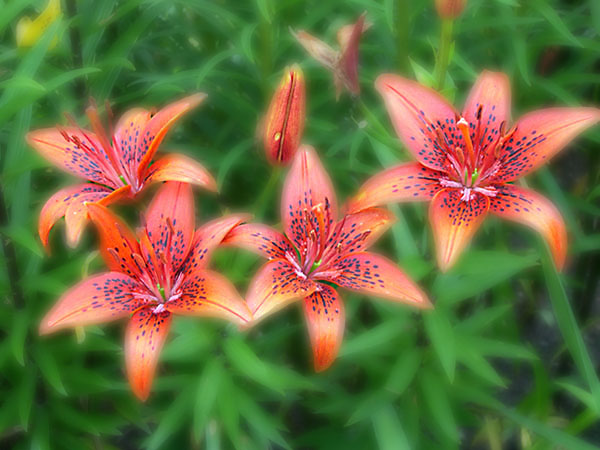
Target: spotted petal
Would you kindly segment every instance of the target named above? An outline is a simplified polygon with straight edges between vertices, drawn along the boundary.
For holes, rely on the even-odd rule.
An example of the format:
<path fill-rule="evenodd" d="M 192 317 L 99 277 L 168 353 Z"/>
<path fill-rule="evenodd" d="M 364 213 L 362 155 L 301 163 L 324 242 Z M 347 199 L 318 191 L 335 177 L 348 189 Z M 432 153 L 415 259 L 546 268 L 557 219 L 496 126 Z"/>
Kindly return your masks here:
<path fill-rule="evenodd" d="M 65 212 L 65 219 L 67 238 L 67 242 L 71 247 L 75 247 L 79 242 L 83 230 L 88 221 L 88 212 L 85 204 L 97 202 L 107 198 L 110 194 L 105 191 L 98 192 L 91 192 L 83 193 L 77 200 L 70 203 Z"/>
<path fill-rule="evenodd" d="M 247 249 L 265 257 L 269 259 L 280 258 L 284 258 L 286 254 L 295 255 L 295 250 L 287 238 L 282 234 L 268 226 L 260 224 L 244 224 L 236 227 L 226 236 L 223 243 Z"/>
<path fill-rule="evenodd" d="M 282 197 L 281 214 L 286 236 L 299 248 L 304 241 L 307 233 L 306 222 L 306 212 L 319 205 L 324 209 L 329 204 L 332 221 L 337 217 L 337 201 L 330 178 L 323 167 L 314 149 L 309 146 L 302 146 L 295 157 L 291 168 L 285 180 Z"/>
<path fill-rule="evenodd" d="M 266 263 L 256 274 L 250 284 L 246 298 L 249 307 L 254 317 L 257 321 L 287 305 L 291 301 L 310 295 L 317 287 L 317 285 L 298 271 L 285 259 L 275 259 Z"/>
<path fill-rule="evenodd" d="M 509 79 L 504 73 L 487 71 L 481 73 L 471 91 L 463 110 L 463 116 L 470 125 L 472 142 L 477 147 L 485 149 L 489 152 L 493 152 L 496 143 L 499 137 L 499 130 L 502 123 L 508 124 L 510 118 L 511 96 Z M 474 131 L 480 122 L 480 130 L 477 136 Z"/>
<path fill-rule="evenodd" d="M 44 247 L 48 248 L 48 240 L 49 232 L 57 221 L 65 215 L 69 206 L 75 203 L 82 204 L 89 195 L 107 196 L 112 192 L 103 186 L 87 183 L 67 187 L 58 191 L 46 202 L 40 213 L 38 225 L 38 231 L 40 239 Z M 74 236 L 78 234 L 67 229 L 68 240 L 71 245 L 75 241 Z"/>
<path fill-rule="evenodd" d="M 69 327 L 97 324 L 118 319 L 126 316 L 139 306 L 139 302 L 134 299 L 133 291 L 141 289 L 136 280 L 121 273 L 115 272 L 108 272 L 91 277 L 83 281 L 65 293 L 43 319 L 40 325 L 40 334 L 46 334 Z"/>
<path fill-rule="evenodd" d="M 313 353 L 314 367 L 317 372 L 325 370 L 332 364 L 336 357 L 342 342 L 345 324 L 345 316 L 343 303 L 335 290 L 328 285 L 320 284 L 319 289 L 303 299 L 304 311 Z"/>
<path fill-rule="evenodd" d="M 436 127 L 451 147 L 462 144 L 462 138 L 456 128 L 455 124 L 457 113 L 449 103 L 436 92 L 411 80 L 391 74 L 385 74 L 378 77 L 375 86 L 384 99 L 390 118 L 398 135 L 404 144 L 419 162 L 431 169 L 441 171 L 445 171 L 446 158 L 445 153 L 439 145 Z"/>
<path fill-rule="evenodd" d="M 142 149 L 148 146 L 148 137 L 144 143 L 144 131 L 147 124 L 151 117 L 151 112 L 141 108 L 134 108 L 125 112 L 119 120 L 115 129 L 115 139 L 117 143 L 117 150 L 125 166 L 132 169 L 132 175 L 137 175 L 137 166 L 141 158 L 140 154 Z"/>
<path fill-rule="evenodd" d="M 369 207 L 395 202 L 426 200 L 430 200 L 441 188 L 439 181 L 443 174 L 428 168 L 418 163 L 408 163 L 396 166 L 375 175 L 362 186 L 359 191 L 348 203 L 347 207 L 350 212 L 356 212 Z"/>
<path fill-rule="evenodd" d="M 600 121 L 600 109 L 594 108 L 551 108 L 533 112 L 525 115 L 515 125 L 516 131 L 500 151 L 501 167 L 495 179 L 505 182 L 512 181 L 536 169 L 565 147 L 572 140 L 588 128 Z"/>
<path fill-rule="evenodd" d="M 206 94 L 197 93 L 170 104 L 158 111 L 148 122 L 145 127 L 142 138 L 137 148 L 138 176 L 141 180 L 143 174 L 153 157 L 164 137 L 171 127 L 180 117 L 200 104 L 206 98 Z"/>
<path fill-rule="evenodd" d="M 237 228 L 242 221 L 247 220 L 248 216 L 243 214 L 239 214 L 220 218 L 207 223 L 196 230 L 191 248 L 185 263 L 182 272 L 186 272 L 207 267 L 213 252 L 217 247 L 223 243 L 224 238 Z"/>
<path fill-rule="evenodd" d="M 430 307 L 429 301 L 423 291 L 391 261 L 380 255 L 363 252 L 348 255 L 340 260 L 334 269 L 322 274 L 316 274 L 314 278 L 332 282 L 342 287 L 378 296 L 384 298 L 405 303 L 422 308 Z"/>
<path fill-rule="evenodd" d="M 125 340 L 125 356 L 127 375 L 134 394 L 142 401 L 146 400 L 149 395 L 159 356 L 171 326 L 172 315 L 165 311 L 156 314 L 149 308 L 144 308 L 137 311 L 130 320 L 126 329 Z"/>
<path fill-rule="evenodd" d="M 109 161 L 107 156 L 101 147 L 98 140 L 94 134 L 74 127 L 38 129 L 27 134 L 26 138 L 28 143 L 50 162 L 64 170 L 78 177 L 116 188 L 112 180 L 106 176 L 102 164 Z M 93 149 L 91 153 L 83 148 L 88 147 Z M 76 145 L 73 140 L 82 143 Z M 99 156 L 94 156 L 95 151 Z M 64 137 L 68 136 L 69 140 Z"/>
<path fill-rule="evenodd" d="M 349 254 L 359 252 L 367 249 L 391 226 L 394 221 L 394 217 L 389 211 L 379 208 L 370 208 L 354 214 L 347 215 L 343 220 L 339 222 L 335 229 L 331 234 L 327 242 L 328 251 L 323 256 L 321 266 L 328 266 L 335 263 L 341 258 Z"/>
<path fill-rule="evenodd" d="M 182 296 L 167 303 L 167 309 L 173 313 L 186 315 L 205 316 L 221 318 L 240 325 L 247 324 L 251 319 L 251 314 L 247 305 L 229 281 L 218 273 L 204 269 L 200 269 L 187 276 L 182 285 Z"/>
<path fill-rule="evenodd" d="M 111 270 L 122 272 L 134 278 L 140 276 L 142 269 L 134 256 L 136 254 L 140 254 L 139 245 L 134 235 L 123 221 L 104 206 L 96 204 L 88 204 L 87 208 L 90 219 L 94 224 L 100 237 L 100 251 L 107 265 Z"/>
<path fill-rule="evenodd" d="M 173 273 L 177 271 L 187 256 L 192 243 L 194 231 L 194 205 L 191 186 L 187 183 L 173 182 L 166 182 L 158 191 L 148 208 L 146 215 L 146 228 L 149 240 L 156 255 L 163 253 L 166 259 L 171 265 Z"/>
<path fill-rule="evenodd" d="M 490 211 L 503 218 L 521 223 L 534 229 L 540 233 L 547 242 L 551 250 L 557 267 L 561 270 L 564 265 L 567 249 L 567 235 L 565 225 L 560 213 L 550 201 L 533 191 L 512 185 L 505 185 L 497 188 L 497 196 L 490 199 Z"/>
<path fill-rule="evenodd" d="M 483 221 L 489 208 L 489 197 L 482 195 L 473 192 L 469 201 L 462 201 L 462 191 L 455 189 L 447 189 L 441 191 L 434 197 L 430 206 L 429 216 L 433 231 L 434 239 L 436 244 L 438 265 L 444 272 L 452 266 L 471 239 Z"/>
<path fill-rule="evenodd" d="M 217 191 L 216 182 L 207 169 L 193 159 L 181 154 L 170 154 L 163 157 L 151 165 L 146 176 L 145 183 L 151 183 L 165 181 L 176 181 L 195 184 L 206 188 L 211 191 Z"/>

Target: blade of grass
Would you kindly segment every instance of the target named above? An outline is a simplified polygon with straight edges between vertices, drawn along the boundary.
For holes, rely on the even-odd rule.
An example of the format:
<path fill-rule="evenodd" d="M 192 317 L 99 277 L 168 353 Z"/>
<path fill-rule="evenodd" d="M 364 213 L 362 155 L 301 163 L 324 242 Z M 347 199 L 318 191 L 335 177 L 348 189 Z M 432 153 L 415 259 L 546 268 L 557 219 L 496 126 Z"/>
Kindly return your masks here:
<path fill-rule="evenodd" d="M 600 384 L 592 362 L 584 342 L 582 335 L 563 285 L 561 277 L 557 271 L 552 260 L 550 253 L 546 246 L 539 243 L 542 248 L 542 265 L 550 299 L 552 305 L 554 310 L 554 314 L 566 345 L 580 373 L 588 385 L 593 395 L 596 412 L 600 412 Z"/>

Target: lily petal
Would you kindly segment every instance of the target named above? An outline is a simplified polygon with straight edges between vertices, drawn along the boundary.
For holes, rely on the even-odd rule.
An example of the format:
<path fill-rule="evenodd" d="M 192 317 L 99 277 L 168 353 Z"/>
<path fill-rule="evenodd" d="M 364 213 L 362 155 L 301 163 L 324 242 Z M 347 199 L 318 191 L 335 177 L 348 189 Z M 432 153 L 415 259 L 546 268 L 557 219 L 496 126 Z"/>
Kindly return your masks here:
<path fill-rule="evenodd" d="M 383 97 L 391 120 L 398 135 L 404 144 L 419 162 L 431 169 L 441 171 L 446 171 L 446 155 L 438 143 L 437 128 L 449 143 L 454 144 L 462 143 L 462 137 L 455 127 L 457 113 L 451 105 L 436 92 L 414 81 L 392 74 L 383 74 L 378 77 L 375 84 L 376 88 Z"/>
<path fill-rule="evenodd" d="M 256 321 L 282 308 L 292 301 L 309 295 L 317 289 L 317 284 L 307 278 L 296 269 L 286 259 L 274 259 L 263 265 L 256 274 L 250 284 L 246 298 L 247 303 Z"/>
<path fill-rule="evenodd" d="M 133 255 L 140 254 L 139 245 L 133 233 L 123 221 L 104 206 L 97 204 L 88 204 L 87 208 L 90 219 L 94 224 L 100 237 L 100 252 L 110 270 L 122 272 L 132 277 L 138 277 L 141 273 L 141 268 Z"/>
<path fill-rule="evenodd" d="M 36 130 L 28 133 L 26 139 L 29 145 L 35 149 L 46 159 L 58 167 L 78 177 L 114 188 L 116 187 L 112 180 L 104 174 L 101 160 L 108 162 L 108 157 L 100 145 L 94 133 L 85 131 L 72 127 L 61 127 Z M 89 152 L 85 151 L 82 146 L 93 148 L 93 152 L 99 154 L 95 157 Z M 81 142 L 81 145 L 74 143 L 71 139 Z M 69 136 L 69 142 L 64 136 Z"/>
<path fill-rule="evenodd" d="M 144 183 L 150 184 L 150 183 L 166 181 L 176 181 L 195 184 L 204 187 L 209 190 L 214 192 L 218 191 L 216 182 L 207 169 L 193 159 L 181 154 L 170 154 L 163 157 L 150 166 Z"/>
<path fill-rule="evenodd" d="M 134 299 L 133 291 L 142 287 L 132 278 L 117 272 L 109 272 L 90 277 L 69 290 L 64 294 L 42 320 L 39 330 L 40 334 L 47 334 L 64 328 L 97 324 L 118 319 L 126 316 L 139 306 L 139 302 Z"/>
<path fill-rule="evenodd" d="M 163 252 L 166 259 L 171 265 L 172 271 L 176 272 L 187 257 L 191 245 L 194 232 L 194 206 L 192 190 L 190 184 L 177 182 L 166 182 L 159 189 L 148 208 L 145 216 L 146 220 L 146 229 L 155 254 Z"/>
<path fill-rule="evenodd" d="M 429 211 L 429 216 L 436 245 L 438 265 L 444 272 L 452 266 L 471 239 L 483 221 L 489 208 L 489 197 L 472 192 L 470 201 L 462 201 L 462 191 L 455 189 L 441 190 L 433 199 Z"/>
<path fill-rule="evenodd" d="M 342 27 L 338 33 L 338 40 L 340 44 L 341 54 L 339 64 L 340 70 L 343 75 L 342 79 L 347 89 L 354 95 L 360 95 L 360 87 L 358 75 L 359 51 L 359 45 L 361 37 L 366 28 L 365 23 L 366 13 L 362 13 L 356 23 L 350 25 L 350 28 Z"/>
<path fill-rule="evenodd" d="M 304 311 L 313 353 L 315 371 L 320 372 L 326 370 L 333 362 L 336 358 L 343 338 L 345 323 L 345 316 L 343 303 L 335 290 L 331 287 L 324 284 L 319 284 L 319 290 L 304 298 Z"/>
<path fill-rule="evenodd" d="M 552 252 L 556 266 L 561 270 L 564 266 L 567 249 L 567 236 L 565 224 L 559 211 L 549 200 L 533 191 L 512 185 L 505 185 L 497 187 L 497 195 L 490 200 L 490 211 L 499 216 L 528 226 L 539 232 L 547 242 Z"/>
<path fill-rule="evenodd" d="M 471 126 L 471 138 L 474 145 L 481 148 L 488 146 L 488 151 L 493 153 L 495 144 L 499 137 L 498 132 L 502 123 L 507 124 L 510 119 L 511 97 L 510 83 L 506 73 L 486 71 L 481 73 L 471 91 L 463 109 L 463 117 Z M 477 122 L 481 122 L 481 130 L 476 137 L 474 131 Z"/>
<path fill-rule="evenodd" d="M 207 96 L 202 93 L 196 93 L 166 106 L 156 113 L 148 122 L 144 130 L 141 144 L 138 148 L 137 160 L 139 164 L 138 169 L 138 176 L 141 180 L 143 174 L 153 157 L 164 137 L 171 127 L 181 116 L 202 103 Z"/>
<path fill-rule="evenodd" d="M 319 205 L 324 208 L 329 203 L 331 218 L 337 217 L 337 202 L 335 193 L 330 179 L 313 148 L 305 145 L 301 147 L 295 157 L 291 168 L 284 182 L 281 207 L 281 215 L 286 235 L 297 247 L 301 247 L 306 235 L 305 212 Z"/>
<path fill-rule="evenodd" d="M 144 135 L 145 128 L 151 117 L 151 112 L 142 108 L 134 108 L 125 112 L 118 121 L 115 130 L 115 138 L 117 142 L 117 149 L 126 166 L 134 171 L 131 175 L 137 175 L 137 166 L 141 157 L 138 149 L 148 147 L 148 137 Z"/>
<path fill-rule="evenodd" d="M 148 398 L 153 380 L 159 356 L 171 326 L 172 315 L 165 311 L 154 314 L 150 308 L 144 308 L 137 311 L 132 317 L 127 325 L 125 337 L 125 357 L 127 373 L 130 385 L 134 393 L 140 400 L 144 401 Z"/>
<path fill-rule="evenodd" d="M 285 235 L 266 225 L 258 224 L 244 224 L 236 227 L 227 235 L 223 241 L 224 244 L 232 245 L 252 251 L 269 259 L 280 258 L 284 258 L 286 254 L 295 255 L 295 250 Z"/>
<path fill-rule="evenodd" d="M 338 59 L 338 52 L 336 51 L 323 41 L 302 30 L 297 32 L 292 31 L 292 34 L 296 39 L 312 57 L 329 70 L 335 71 Z"/>
<path fill-rule="evenodd" d="M 536 111 L 525 115 L 515 125 L 516 131 L 500 151 L 501 167 L 495 178 L 500 181 L 505 182 L 512 181 L 536 169 L 565 147 L 568 143 L 585 130 L 600 121 L 600 108 L 553 108 Z"/>
<path fill-rule="evenodd" d="M 88 213 L 85 203 L 94 203 L 105 199 L 110 195 L 105 191 L 101 191 L 99 192 L 92 192 L 84 193 L 78 197 L 77 201 L 72 201 L 67 208 L 65 212 L 65 220 L 67 239 L 67 244 L 74 248 L 78 244 L 83 230 L 88 221 Z"/>
<path fill-rule="evenodd" d="M 217 247 L 223 243 L 224 238 L 237 228 L 241 222 L 247 220 L 249 216 L 244 214 L 232 215 L 214 220 L 205 224 L 196 230 L 190 251 L 182 270 L 185 273 L 190 271 L 207 267 L 213 252 Z"/>
<path fill-rule="evenodd" d="M 421 308 L 427 308 L 431 306 L 426 294 L 395 264 L 383 256 L 366 252 L 349 254 L 340 261 L 332 271 L 324 276 L 316 274 L 315 278 L 332 282 L 344 288 L 375 295 L 384 298 L 409 304 Z"/>
<path fill-rule="evenodd" d="M 432 170 L 418 163 L 408 163 L 396 166 L 375 175 L 368 180 L 348 203 L 347 208 L 349 212 L 356 212 L 369 207 L 395 202 L 429 200 L 442 188 L 439 181 L 443 173 Z"/>
<path fill-rule="evenodd" d="M 107 197 L 111 191 L 105 187 L 89 183 L 85 183 L 67 187 L 56 192 L 45 204 L 40 213 L 38 225 L 38 231 L 40 239 L 45 248 L 48 249 L 48 238 L 50 230 L 59 219 L 64 216 L 69 206 L 74 202 L 83 203 L 80 197 L 90 194 L 103 194 Z"/>
<path fill-rule="evenodd" d="M 370 208 L 354 214 L 348 215 L 339 223 L 334 231 L 329 238 L 327 244 L 329 250 L 322 256 L 322 266 L 329 266 L 349 254 L 363 251 L 370 247 L 382 234 L 386 232 L 393 223 L 395 218 L 389 211 L 379 208 Z"/>
<path fill-rule="evenodd" d="M 216 272 L 200 269 L 187 276 L 182 285 L 182 296 L 175 300 L 169 301 L 166 305 L 167 310 L 173 313 L 185 315 L 204 316 L 221 318 L 240 325 L 246 325 L 252 318 L 249 308 L 233 286 L 226 278 Z"/>

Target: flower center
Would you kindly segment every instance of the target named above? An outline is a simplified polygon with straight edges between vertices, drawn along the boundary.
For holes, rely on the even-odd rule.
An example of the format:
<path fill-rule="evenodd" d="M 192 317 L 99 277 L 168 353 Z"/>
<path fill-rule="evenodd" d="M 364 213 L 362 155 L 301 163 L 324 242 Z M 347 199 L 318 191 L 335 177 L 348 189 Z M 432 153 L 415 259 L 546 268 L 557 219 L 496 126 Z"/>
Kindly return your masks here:
<path fill-rule="evenodd" d="M 440 183 L 443 187 L 459 189 L 463 192 L 461 199 L 466 202 L 470 201 L 475 193 L 492 197 L 496 196 L 496 190 L 493 185 L 494 177 L 501 167 L 500 152 L 505 142 L 510 139 L 516 130 L 516 128 L 505 134 L 505 122 L 501 123 L 497 130 L 488 131 L 487 127 L 481 123 L 482 113 L 484 106 L 480 105 L 477 111 L 475 123 L 469 123 L 465 117 L 456 117 L 455 122 L 456 129 L 462 138 L 462 145 L 451 145 L 457 143 L 456 138 L 452 139 L 448 138 L 437 126 L 435 130 L 437 135 L 436 146 L 445 154 L 447 162 L 447 174 L 444 178 L 440 179 Z M 491 138 L 497 136 L 495 140 Z"/>

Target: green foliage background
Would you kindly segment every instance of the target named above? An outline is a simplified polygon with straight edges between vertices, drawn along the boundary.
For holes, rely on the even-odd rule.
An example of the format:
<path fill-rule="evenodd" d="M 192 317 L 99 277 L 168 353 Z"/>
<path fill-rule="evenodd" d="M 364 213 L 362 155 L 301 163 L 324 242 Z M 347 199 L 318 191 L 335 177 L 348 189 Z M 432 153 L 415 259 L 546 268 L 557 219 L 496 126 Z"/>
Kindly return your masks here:
<path fill-rule="evenodd" d="M 556 274 L 542 241 L 529 229 L 489 219 L 457 267 L 445 275 L 436 270 L 425 204 L 392 206 L 399 221 L 376 248 L 399 262 L 432 296 L 436 310 L 419 314 L 405 307 L 346 293 L 347 329 L 339 359 L 329 371 L 315 376 L 300 307 L 292 306 L 245 333 L 219 321 L 177 318 L 161 360 L 153 393 L 145 405 L 134 399 L 124 377 L 121 324 L 87 328 L 82 336 L 68 331 L 40 339 L 36 331 L 41 317 L 65 289 L 103 266 L 95 254 L 95 234 L 88 228 L 78 249 L 65 247 L 61 222 L 52 233 L 52 256 L 45 256 L 36 237 L 36 220 L 45 199 L 73 179 L 50 166 L 25 145 L 24 134 L 31 129 L 63 123 L 66 110 L 86 124 L 82 113 L 91 95 L 101 104 L 109 98 L 117 115 L 136 105 L 159 106 L 193 91 L 207 92 L 208 100 L 176 126 L 161 149 L 183 151 L 208 166 L 222 189 L 218 197 L 196 189 L 199 218 L 203 221 L 229 211 L 250 211 L 258 222 L 278 223 L 281 179 L 274 180 L 256 138 L 256 127 L 285 66 L 299 61 L 307 78 L 308 116 L 304 141 L 317 147 L 342 199 L 353 193 L 370 174 L 409 157 L 396 138 L 372 83 L 377 74 L 391 70 L 430 84 L 441 25 L 430 0 L 311 0 L 77 1 L 75 16 L 67 11 L 32 49 L 16 49 L 14 35 L 17 18 L 43 9 L 42 1 L 0 0 L 0 156 L 2 188 L 2 268 L 0 276 L 0 447 L 17 449 L 142 448 L 325 448 L 329 449 L 486 448 L 595 448 L 600 442 L 599 324 L 600 220 L 599 149 L 600 130 L 598 126 L 526 181 L 556 202 L 567 223 L 571 240 L 570 263 L 564 274 Z M 514 116 L 549 105 L 599 104 L 600 93 L 600 3 L 596 0 L 469 0 L 466 12 L 455 25 L 455 45 L 445 94 L 460 104 L 482 68 L 502 69 L 510 75 L 514 91 Z M 337 27 L 354 20 L 364 10 L 374 25 L 361 41 L 362 105 L 345 96 L 336 104 L 330 75 L 308 57 L 290 35 L 289 28 L 309 30 L 333 43 Z M 213 261 L 243 292 L 260 259 L 246 252 L 223 248 Z M 138 215 L 128 207 L 116 207 L 135 224 Z M 136 206 L 142 210 L 151 193 Z M 55 35 L 59 45 L 48 48 Z"/>

